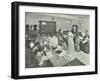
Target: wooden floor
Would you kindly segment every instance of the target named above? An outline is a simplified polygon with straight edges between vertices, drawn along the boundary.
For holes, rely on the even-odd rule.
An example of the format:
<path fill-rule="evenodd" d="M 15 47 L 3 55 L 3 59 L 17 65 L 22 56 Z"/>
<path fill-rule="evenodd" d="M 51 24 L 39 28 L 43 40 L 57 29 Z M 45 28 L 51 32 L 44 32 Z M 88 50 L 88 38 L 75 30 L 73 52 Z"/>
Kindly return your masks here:
<path fill-rule="evenodd" d="M 73 52 L 75 53 L 74 56 L 71 56 L 75 58 L 70 62 L 68 63 L 62 59 L 61 59 L 57 61 L 57 57 L 54 57 L 51 62 L 51 60 L 47 60 L 43 62 L 43 67 L 51 67 L 64 66 L 77 66 L 88 65 L 89 63 L 89 54 L 87 54 L 81 51 L 82 52 Z M 35 59 L 33 54 L 31 50 L 32 49 L 26 48 L 25 53 L 25 68 L 33 68 L 40 67 L 38 64 L 38 63 L 37 59 Z M 42 67 L 42 66 L 41 65 L 41 67 Z"/>

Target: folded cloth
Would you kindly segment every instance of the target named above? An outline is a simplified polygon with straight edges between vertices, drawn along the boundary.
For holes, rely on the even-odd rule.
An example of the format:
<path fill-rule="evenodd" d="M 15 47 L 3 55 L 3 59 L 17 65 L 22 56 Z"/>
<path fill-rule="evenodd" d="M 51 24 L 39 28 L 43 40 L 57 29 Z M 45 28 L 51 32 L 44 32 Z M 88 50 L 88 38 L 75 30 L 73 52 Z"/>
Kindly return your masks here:
<path fill-rule="evenodd" d="M 58 66 L 63 66 L 67 64 L 68 63 L 64 58 L 57 55 L 55 55 L 51 58 L 50 59 L 50 60 L 54 67 L 55 65 L 55 67 Z"/>

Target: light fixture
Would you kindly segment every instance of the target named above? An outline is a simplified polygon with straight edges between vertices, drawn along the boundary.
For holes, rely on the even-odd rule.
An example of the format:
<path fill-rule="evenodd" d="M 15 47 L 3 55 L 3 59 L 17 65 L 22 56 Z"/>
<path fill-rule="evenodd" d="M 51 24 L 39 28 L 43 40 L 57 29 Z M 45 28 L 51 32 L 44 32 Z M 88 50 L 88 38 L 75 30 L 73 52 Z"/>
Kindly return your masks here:
<path fill-rule="evenodd" d="M 46 25 L 46 22 L 42 22 L 42 25 Z"/>

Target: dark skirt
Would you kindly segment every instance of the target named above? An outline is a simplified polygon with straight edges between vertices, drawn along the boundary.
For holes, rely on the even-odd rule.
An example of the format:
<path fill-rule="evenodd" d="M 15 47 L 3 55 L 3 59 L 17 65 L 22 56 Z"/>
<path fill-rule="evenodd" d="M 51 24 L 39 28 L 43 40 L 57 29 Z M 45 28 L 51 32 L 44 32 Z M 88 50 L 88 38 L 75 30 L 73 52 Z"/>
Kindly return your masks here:
<path fill-rule="evenodd" d="M 80 48 L 83 52 L 88 53 L 89 53 L 89 48 L 90 50 L 89 45 L 89 41 L 83 44 L 81 41 L 80 45 Z"/>

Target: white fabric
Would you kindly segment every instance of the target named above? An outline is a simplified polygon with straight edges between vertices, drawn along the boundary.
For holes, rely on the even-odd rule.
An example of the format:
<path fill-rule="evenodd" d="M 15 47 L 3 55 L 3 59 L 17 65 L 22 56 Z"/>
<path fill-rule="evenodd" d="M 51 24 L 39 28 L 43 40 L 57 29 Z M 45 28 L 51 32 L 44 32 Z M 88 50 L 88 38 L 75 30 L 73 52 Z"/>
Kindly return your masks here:
<path fill-rule="evenodd" d="M 50 38 L 49 45 L 50 43 L 50 46 L 56 47 L 58 44 L 58 40 L 56 36 L 52 36 L 54 37 Z"/>
<path fill-rule="evenodd" d="M 70 31 L 68 34 L 68 49 L 69 53 L 74 52 L 74 46 L 73 35 Z"/>

